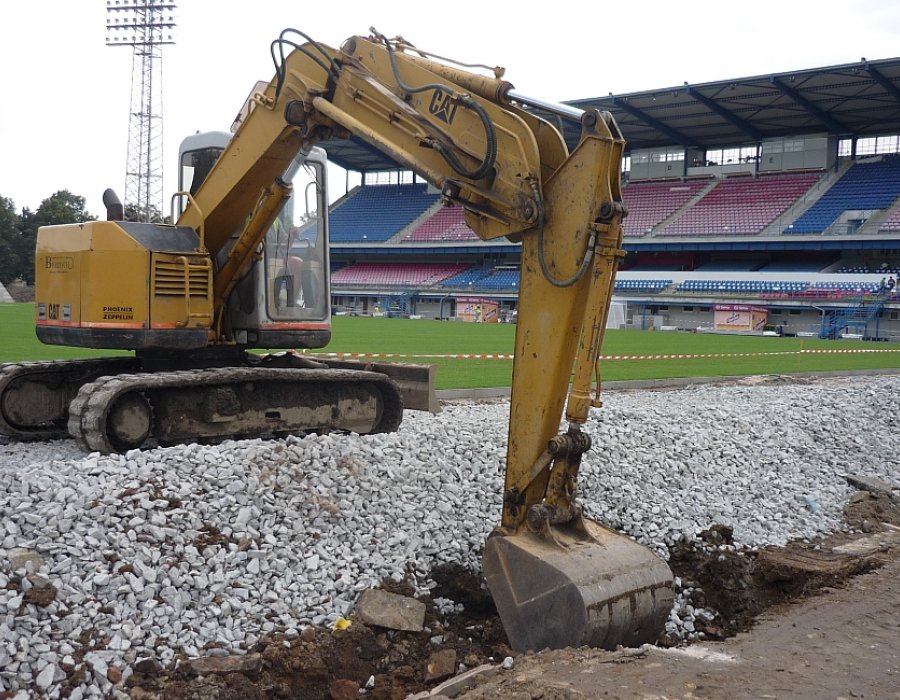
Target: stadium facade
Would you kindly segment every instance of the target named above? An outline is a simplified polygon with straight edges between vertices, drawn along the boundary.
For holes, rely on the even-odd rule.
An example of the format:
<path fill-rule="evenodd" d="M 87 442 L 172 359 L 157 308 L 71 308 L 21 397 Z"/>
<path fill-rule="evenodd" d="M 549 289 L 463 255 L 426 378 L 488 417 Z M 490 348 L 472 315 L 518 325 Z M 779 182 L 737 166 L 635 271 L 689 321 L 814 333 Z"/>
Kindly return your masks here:
<path fill-rule="evenodd" d="M 571 106 L 612 111 L 627 141 L 623 196 L 630 215 L 625 219 L 625 257 L 615 287 L 623 326 L 858 337 L 900 342 L 900 60 L 896 58 L 737 79 L 572 101 Z M 363 172 L 362 183 L 331 205 L 333 305 L 338 312 L 403 314 L 443 319 L 513 320 L 517 295 L 519 246 L 496 241 L 482 242 L 464 223 L 461 210 L 442 206 L 438 192 L 358 141 L 324 143 L 330 159 L 343 168 Z M 580 124 L 552 115 L 540 115 L 556 122 L 571 148 L 578 140 Z"/>

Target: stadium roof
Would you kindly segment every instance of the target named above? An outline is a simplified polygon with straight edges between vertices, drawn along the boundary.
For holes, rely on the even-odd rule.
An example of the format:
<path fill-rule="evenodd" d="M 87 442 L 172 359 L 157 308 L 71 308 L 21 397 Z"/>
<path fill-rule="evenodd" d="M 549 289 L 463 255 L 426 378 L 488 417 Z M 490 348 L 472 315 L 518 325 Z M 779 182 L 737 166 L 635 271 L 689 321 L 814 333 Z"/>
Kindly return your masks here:
<path fill-rule="evenodd" d="M 900 58 L 867 61 L 864 57 L 857 63 L 727 80 L 693 85 L 689 84 L 640 92 L 566 101 L 569 105 L 584 109 L 593 107 L 612 112 L 631 150 L 670 146 L 702 149 L 753 143 L 769 138 L 812 133 L 829 133 L 844 137 L 860 137 L 900 132 Z M 331 160 L 346 169 L 355 171 L 394 170 L 400 166 L 380 152 L 355 138 L 322 143 Z M 580 123 L 535 112 L 560 125 L 570 148 L 576 144 L 580 134 Z"/>

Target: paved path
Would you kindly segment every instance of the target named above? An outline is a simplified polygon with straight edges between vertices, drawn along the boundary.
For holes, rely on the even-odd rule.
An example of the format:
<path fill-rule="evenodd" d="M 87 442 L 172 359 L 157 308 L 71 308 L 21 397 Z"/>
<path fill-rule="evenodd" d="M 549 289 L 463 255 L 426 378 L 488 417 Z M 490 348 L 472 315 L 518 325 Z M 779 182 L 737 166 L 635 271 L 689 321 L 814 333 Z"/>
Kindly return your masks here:
<path fill-rule="evenodd" d="M 651 647 L 614 653 L 583 649 L 570 649 L 517 657 L 514 669 L 496 675 L 459 697 L 468 700 L 506 699 L 579 700 L 583 698 L 613 700 L 681 700 L 707 698 L 711 700 L 788 699 L 830 700 L 858 698 L 900 700 L 900 559 L 895 548 L 890 562 L 880 569 L 851 579 L 842 589 L 828 589 L 796 605 L 767 613 L 751 631 L 721 643 L 709 643 L 668 650 Z"/>

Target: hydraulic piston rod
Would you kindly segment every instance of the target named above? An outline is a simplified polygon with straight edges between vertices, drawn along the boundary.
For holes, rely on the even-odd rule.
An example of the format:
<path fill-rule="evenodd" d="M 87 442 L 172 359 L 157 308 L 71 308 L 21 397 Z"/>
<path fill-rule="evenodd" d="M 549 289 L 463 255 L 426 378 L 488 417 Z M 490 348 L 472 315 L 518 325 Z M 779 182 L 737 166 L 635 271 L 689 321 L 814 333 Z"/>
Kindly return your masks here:
<path fill-rule="evenodd" d="M 529 97 L 510 89 L 505 92 L 506 99 L 510 101 L 540 109 L 558 116 L 580 122 L 585 111 L 565 104 L 544 101 L 538 98 Z"/>

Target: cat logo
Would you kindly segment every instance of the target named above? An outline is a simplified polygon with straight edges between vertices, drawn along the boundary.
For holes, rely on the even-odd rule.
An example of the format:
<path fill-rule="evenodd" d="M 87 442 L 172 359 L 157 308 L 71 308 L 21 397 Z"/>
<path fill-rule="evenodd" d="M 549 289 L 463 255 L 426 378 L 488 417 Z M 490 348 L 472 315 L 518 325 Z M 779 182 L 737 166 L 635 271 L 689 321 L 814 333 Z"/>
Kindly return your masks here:
<path fill-rule="evenodd" d="M 452 93 L 436 88 L 432 97 L 429 107 L 429 112 L 438 119 L 448 124 L 453 124 L 458 104 L 454 101 Z"/>

